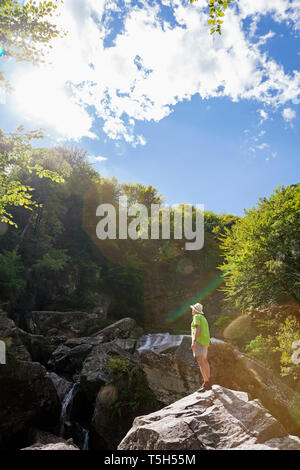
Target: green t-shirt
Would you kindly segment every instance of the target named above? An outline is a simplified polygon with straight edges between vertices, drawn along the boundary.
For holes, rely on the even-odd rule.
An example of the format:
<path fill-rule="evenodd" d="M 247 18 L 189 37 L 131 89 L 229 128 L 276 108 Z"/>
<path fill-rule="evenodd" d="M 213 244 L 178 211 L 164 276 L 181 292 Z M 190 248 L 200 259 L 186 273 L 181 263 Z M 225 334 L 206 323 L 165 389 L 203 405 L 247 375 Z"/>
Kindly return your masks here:
<path fill-rule="evenodd" d="M 199 324 L 200 328 L 200 333 L 197 342 L 205 346 L 209 346 L 210 344 L 210 337 L 209 326 L 207 321 L 203 314 L 195 314 L 192 321 L 191 326 L 192 339 L 194 339 L 196 332 L 196 328 Z"/>

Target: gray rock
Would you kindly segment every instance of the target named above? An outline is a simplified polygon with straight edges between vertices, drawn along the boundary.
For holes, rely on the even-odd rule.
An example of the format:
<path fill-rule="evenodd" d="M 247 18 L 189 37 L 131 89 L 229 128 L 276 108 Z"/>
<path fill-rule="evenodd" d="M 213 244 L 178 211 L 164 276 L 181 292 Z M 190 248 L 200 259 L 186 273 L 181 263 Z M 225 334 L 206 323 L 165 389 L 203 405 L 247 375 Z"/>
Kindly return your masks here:
<path fill-rule="evenodd" d="M 68 338 L 74 338 L 82 336 L 88 336 L 100 330 L 104 321 L 96 314 L 91 314 L 84 312 L 66 312 L 44 311 L 34 311 L 27 315 L 26 322 L 26 326 L 29 333 L 48 337 L 55 336 L 65 336 Z"/>
<path fill-rule="evenodd" d="M 21 449 L 23 451 L 75 451 L 80 450 L 75 444 L 70 442 L 64 441 L 59 442 L 46 444 L 42 444 L 38 443 L 32 445 L 32 446 Z"/>
<path fill-rule="evenodd" d="M 104 342 L 111 341 L 115 339 L 122 339 L 133 338 L 135 339 L 142 335 L 143 330 L 137 326 L 136 322 L 133 318 L 126 317 L 110 325 L 94 334 L 93 336 L 102 336 Z"/>
<path fill-rule="evenodd" d="M 269 369 L 260 362 L 247 356 L 228 343 L 218 340 L 213 340 L 209 349 L 208 357 L 211 368 L 212 382 L 234 390 L 248 392 L 251 397 L 260 399 L 264 406 L 274 417 L 280 421 L 290 434 L 300 434 L 300 395 L 285 384 Z M 149 384 L 158 399 L 167 405 L 189 393 L 193 393 L 199 386 L 202 380 L 198 366 L 191 352 L 191 339 L 187 336 L 183 336 L 179 346 L 164 350 L 160 355 L 148 350 L 140 351 L 142 366 L 147 376 Z M 168 349 L 172 353 L 165 353 Z"/>
<path fill-rule="evenodd" d="M 128 353 L 121 348 L 114 342 L 110 342 L 95 346 L 85 360 L 82 369 L 80 379 L 80 388 L 86 395 L 90 402 L 94 402 L 101 387 L 105 385 L 109 381 L 113 379 L 113 374 L 110 365 L 110 361 L 117 358 L 125 360 L 132 364 L 138 364 L 138 358 Z"/>
<path fill-rule="evenodd" d="M 12 360 L 8 364 L 0 366 L 0 447 L 10 442 L 18 432 L 23 431 L 29 426 L 41 423 L 45 426 L 50 426 L 55 424 L 59 414 L 60 406 L 58 396 L 52 381 L 47 375 L 46 369 L 40 364 L 27 361 Z"/>
<path fill-rule="evenodd" d="M 141 350 L 140 356 L 142 367 L 146 375 L 149 386 L 153 391 L 157 399 L 166 405 L 170 404 L 179 399 L 197 390 L 201 384 L 201 380 L 199 372 L 199 368 L 188 364 L 182 361 L 170 354 L 157 354 L 150 350 Z"/>
<path fill-rule="evenodd" d="M 106 320 L 107 316 L 109 308 L 113 301 L 111 296 L 101 293 L 103 294 L 97 294 L 95 298 L 95 306 L 93 309 L 92 313 L 98 314 L 97 315 L 101 318 Z"/>
<path fill-rule="evenodd" d="M 60 402 L 62 402 L 65 396 L 69 391 L 73 385 L 73 383 L 67 380 L 53 372 L 48 372 L 47 375 L 49 376 L 53 383 L 55 387 L 58 396 L 60 400 Z"/>
<path fill-rule="evenodd" d="M 12 319 L 8 318 L 6 313 L 0 311 L 0 340 L 5 342 L 6 346 L 6 350 L 7 360 L 10 357 L 21 360 L 26 361 L 31 361 L 31 357 L 28 351 L 24 345 L 21 338 L 17 327 Z"/>
<path fill-rule="evenodd" d="M 51 355 L 56 349 L 58 346 L 66 341 L 66 337 L 47 337 L 40 335 L 35 335 L 18 328 L 18 332 L 21 339 L 23 343 L 26 347 L 29 352 L 31 357 L 34 362 L 39 362 L 44 365 L 46 365 Z"/>
<path fill-rule="evenodd" d="M 244 392 L 233 391 L 220 386 L 214 385 L 212 390 L 200 393 L 196 392 L 154 413 L 136 418 L 131 429 L 119 445 L 117 450 L 225 450 L 229 449 L 244 450 L 273 450 L 277 449 L 284 450 L 300 450 L 300 441 L 298 437 L 288 435 L 283 426 L 273 417 L 268 413 L 259 400 L 249 400 L 248 394 Z"/>
<path fill-rule="evenodd" d="M 72 338 L 68 339 L 64 344 L 59 346 L 53 353 L 50 358 L 48 364 L 55 372 L 70 377 L 77 374 L 80 374 L 84 361 L 93 348 L 107 342 L 113 342 L 121 349 L 129 353 L 135 353 L 136 341 L 135 336 L 140 332 L 137 327 L 135 320 L 129 318 L 125 318 L 107 327 L 102 330 L 98 331 L 96 335 L 86 337 Z"/>
<path fill-rule="evenodd" d="M 53 368 L 54 371 L 59 374 L 62 374 L 67 377 L 72 377 L 72 376 L 80 373 L 84 360 L 91 350 L 93 346 L 88 343 L 83 343 L 73 347 L 70 347 L 65 344 L 58 347 L 54 352 L 48 362 L 49 367 Z"/>
<path fill-rule="evenodd" d="M 134 417 L 141 414 L 149 413 L 160 408 L 161 404 L 156 399 L 153 393 L 149 388 L 146 377 L 139 365 L 135 356 L 129 355 L 123 350 L 119 348 L 115 342 L 111 342 L 95 348 L 90 358 L 92 366 L 98 364 L 97 358 L 101 359 L 101 371 L 92 370 L 90 370 L 87 379 L 91 383 L 85 383 L 84 386 L 89 386 L 89 392 L 98 390 L 94 411 L 91 424 L 90 442 L 93 448 L 98 449 L 115 449 L 120 441 L 126 434 L 131 427 Z M 117 373 L 113 373 L 113 368 L 110 364 L 110 360 L 121 360 L 119 363 L 122 367 L 118 369 Z M 124 363 L 126 371 L 122 372 Z M 97 377 L 97 372 L 101 373 Z M 95 376 L 92 372 L 96 372 Z"/>

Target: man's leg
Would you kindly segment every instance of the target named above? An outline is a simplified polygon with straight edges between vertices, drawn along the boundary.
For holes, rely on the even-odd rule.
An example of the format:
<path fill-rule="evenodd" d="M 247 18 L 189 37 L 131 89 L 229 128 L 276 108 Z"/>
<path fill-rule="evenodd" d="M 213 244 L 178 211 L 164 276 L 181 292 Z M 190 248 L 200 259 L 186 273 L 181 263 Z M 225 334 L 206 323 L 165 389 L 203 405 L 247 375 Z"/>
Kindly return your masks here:
<path fill-rule="evenodd" d="M 200 369 L 204 382 L 209 382 L 210 378 L 210 367 L 207 358 L 204 356 L 196 356 L 196 359 L 199 365 Z"/>

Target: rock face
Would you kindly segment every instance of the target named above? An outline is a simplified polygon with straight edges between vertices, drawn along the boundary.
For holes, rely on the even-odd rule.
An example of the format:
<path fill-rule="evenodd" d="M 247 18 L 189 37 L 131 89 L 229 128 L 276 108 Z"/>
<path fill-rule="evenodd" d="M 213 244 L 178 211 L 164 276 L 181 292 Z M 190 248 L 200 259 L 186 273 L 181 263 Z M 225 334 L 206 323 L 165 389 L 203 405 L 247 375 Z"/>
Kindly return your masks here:
<path fill-rule="evenodd" d="M 113 298 L 108 295 L 103 293 L 95 295 L 95 306 L 92 312 L 92 313 L 96 313 L 97 315 L 103 319 L 106 319 L 107 317 L 108 312 L 109 308 L 113 302 Z"/>
<path fill-rule="evenodd" d="M 9 319 L 5 312 L 0 312 L 0 340 L 5 342 L 6 348 L 7 356 L 14 357 L 26 361 L 30 361 L 31 357 L 29 353 L 23 343 L 18 330 L 13 320 Z"/>
<path fill-rule="evenodd" d="M 47 425 L 53 425 L 57 421 L 59 410 L 59 400 L 55 388 L 44 367 L 38 363 L 14 360 L 4 365 L 0 366 L 0 448 L 11 441 L 17 434 L 25 430 L 29 425 L 43 423 Z"/>
<path fill-rule="evenodd" d="M 69 392 L 73 385 L 73 383 L 66 380 L 62 377 L 59 376 L 53 372 L 48 372 L 47 375 L 49 376 L 53 383 L 57 393 L 60 402 L 63 402 L 63 400 L 67 393 Z"/>
<path fill-rule="evenodd" d="M 200 393 L 196 392 L 160 410 L 146 416 L 142 416 L 135 419 L 132 428 L 118 446 L 118 450 L 220 450 L 233 449 L 244 450 L 248 449 L 259 450 L 300 450 L 300 439 L 294 436 L 290 436 L 279 422 L 266 411 L 259 400 L 250 400 L 247 393 L 230 390 L 220 386 L 214 385 L 212 390 Z"/>
<path fill-rule="evenodd" d="M 210 363 L 213 383 L 235 390 L 248 392 L 252 398 L 258 398 L 273 416 L 280 421 L 290 434 L 300 434 L 300 396 L 294 391 L 283 383 L 273 372 L 258 361 L 243 354 L 231 345 L 222 341 L 213 341 L 209 349 L 208 359 Z M 143 368 L 147 376 L 149 384 L 157 397 L 167 405 L 196 390 L 202 382 L 198 366 L 191 353 L 191 341 L 189 337 L 183 336 L 180 345 L 170 348 L 170 342 L 166 343 L 165 351 L 161 345 L 162 354 L 157 354 L 150 350 L 141 350 L 140 355 Z"/>
<path fill-rule="evenodd" d="M 42 311 L 34 311 L 26 316 L 26 329 L 30 334 L 41 335 L 46 337 L 65 336 L 68 338 L 76 338 L 82 336 L 88 336 L 100 330 L 103 325 L 103 319 L 96 314 L 91 314 L 84 312 L 64 312 Z"/>
<path fill-rule="evenodd" d="M 137 327 L 136 321 L 130 317 L 126 317 L 108 326 L 95 334 L 98 336 L 103 336 L 103 342 L 107 342 L 111 341 L 115 339 L 124 339 L 131 338 L 136 339 L 143 334 L 143 330 L 139 327 Z"/>
<path fill-rule="evenodd" d="M 89 401 L 94 402 L 97 395 L 101 387 L 105 385 L 107 381 L 113 379 L 113 374 L 110 365 L 110 361 L 113 359 L 119 359 L 124 360 L 133 365 L 138 365 L 138 357 L 130 354 L 121 349 L 115 342 L 111 342 L 102 344 L 93 348 L 91 352 L 86 359 L 83 366 L 80 377 L 80 387 L 86 394 Z"/>
<path fill-rule="evenodd" d="M 100 346 L 101 344 L 114 341 L 115 344 L 125 351 L 133 354 L 136 346 L 136 339 L 141 332 L 141 329 L 137 327 L 135 320 L 130 318 L 125 318 L 99 331 L 92 336 L 68 339 L 65 343 L 59 346 L 53 353 L 48 363 L 49 366 L 56 372 L 70 377 L 75 374 L 79 374 L 86 358 L 95 346 Z"/>
<path fill-rule="evenodd" d="M 59 345 L 66 341 L 67 337 L 47 337 L 40 335 L 35 335 L 18 328 L 18 332 L 19 336 L 26 348 L 30 354 L 31 358 L 34 362 L 39 362 L 44 365 L 46 365 L 51 355 L 56 349 Z"/>
<path fill-rule="evenodd" d="M 180 360 L 179 360 L 171 354 L 157 354 L 150 350 L 145 350 L 140 353 L 141 362 L 143 370 L 146 374 L 149 385 L 157 398 L 166 405 L 170 404 L 179 399 L 197 390 L 201 386 L 201 381 L 199 373 L 199 369 Z"/>

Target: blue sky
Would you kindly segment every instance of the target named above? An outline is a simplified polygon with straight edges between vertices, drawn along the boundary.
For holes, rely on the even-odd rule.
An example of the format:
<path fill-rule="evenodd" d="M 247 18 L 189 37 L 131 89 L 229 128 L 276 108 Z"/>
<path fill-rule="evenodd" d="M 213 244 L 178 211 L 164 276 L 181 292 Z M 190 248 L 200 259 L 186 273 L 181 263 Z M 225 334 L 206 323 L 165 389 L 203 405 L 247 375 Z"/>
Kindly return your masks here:
<path fill-rule="evenodd" d="M 222 37 L 210 36 L 204 0 L 192 5 L 184 0 L 141 1 L 129 0 L 65 0 L 55 21 L 68 32 L 67 38 L 55 40 L 48 63 L 37 68 L 0 58 L 1 63 L 16 91 L 0 106 L 1 126 L 8 132 L 23 122 L 27 128 L 45 127 L 53 142 L 75 143 L 86 148 L 95 168 L 105 176 L 115 176 L 121 181 L 154 185 L 165 197 L 166 203 L 203 203 L 206 210 L 242 215 L 243 209 L 252 207 L 260 197 L 268 196 L 280 184 L 286 185 L 299 182 L 299 175 L 300 29 L 300 5 L 298 0 L 238 0 L 226 13 Z"/>

